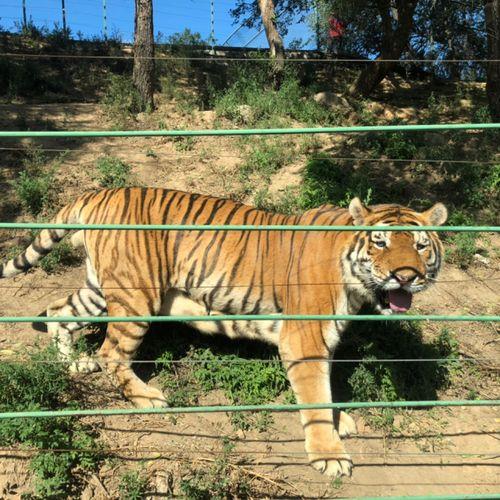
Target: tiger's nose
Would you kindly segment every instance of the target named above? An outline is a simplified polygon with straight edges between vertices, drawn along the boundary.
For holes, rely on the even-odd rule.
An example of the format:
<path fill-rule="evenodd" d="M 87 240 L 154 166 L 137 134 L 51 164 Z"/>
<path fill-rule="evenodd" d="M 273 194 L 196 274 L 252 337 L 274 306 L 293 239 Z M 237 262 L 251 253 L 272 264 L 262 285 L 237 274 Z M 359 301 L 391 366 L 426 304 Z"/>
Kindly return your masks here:
<path fill-rule="evenodd" d="M 419 274 L 413 270 L 408 269 L 410 270 L 399 270 L 395 272 L 392 272 L 392 275 L 398 282 L 399 283 L 403 285 L 413 281 L 417 276 Z"/>

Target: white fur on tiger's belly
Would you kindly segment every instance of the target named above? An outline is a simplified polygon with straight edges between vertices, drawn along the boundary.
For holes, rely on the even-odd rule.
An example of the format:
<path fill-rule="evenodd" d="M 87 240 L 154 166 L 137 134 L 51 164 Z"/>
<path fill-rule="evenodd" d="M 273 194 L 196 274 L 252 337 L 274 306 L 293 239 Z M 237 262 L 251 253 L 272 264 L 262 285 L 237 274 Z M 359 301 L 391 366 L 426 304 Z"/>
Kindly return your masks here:
<path fill-rule="evenodd" d="M 203 333 L 212 334 L 223 334 L 231 338 L 245 338 L 261 340 L 278 346 L 280 331 L 281 333 L 282 323 L 278 316 L 277 320 L 270 320 L 248 321 L 244 320 L 232 321 L 191 321 L 187 323 Z M 199 303 L 190 298 L 183 292 L 173 289 L 168 291 L 163 301 L 160 313 L 161 315 L 180 316 L 216 316 L 224 313 L 216 311 L 207 311 L 205 305 Z"/>

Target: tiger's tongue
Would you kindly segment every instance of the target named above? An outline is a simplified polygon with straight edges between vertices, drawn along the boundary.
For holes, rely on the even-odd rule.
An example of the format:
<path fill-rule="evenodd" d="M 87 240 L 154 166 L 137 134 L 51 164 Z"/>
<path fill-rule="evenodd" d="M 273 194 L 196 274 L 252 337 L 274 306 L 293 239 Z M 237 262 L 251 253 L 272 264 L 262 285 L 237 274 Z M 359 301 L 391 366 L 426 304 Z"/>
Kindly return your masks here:
<path fill-rule="evenodd" d="M 411 306 L 412 300 L 412 294 L 405 290 L 400 288 L 396 290 L 390 290 L 388 293 L 390 307 L 393 312 L 404 312 L 408 311 Z"/>

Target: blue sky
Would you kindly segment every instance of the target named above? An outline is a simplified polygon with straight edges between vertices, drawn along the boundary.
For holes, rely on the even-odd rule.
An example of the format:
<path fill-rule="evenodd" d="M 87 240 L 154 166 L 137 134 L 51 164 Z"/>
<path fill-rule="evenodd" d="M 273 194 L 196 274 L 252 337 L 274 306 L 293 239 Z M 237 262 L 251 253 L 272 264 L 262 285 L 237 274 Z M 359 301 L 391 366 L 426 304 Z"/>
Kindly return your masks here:
<path fill-rule="evenodd" d="M 210 0 L 154 0 L 154 25 L 155 35 L 160 32 L 167 36 L 173 33 L 182 31 L 186 28 L 200 33 L 205 40 L 210 37 Z M 103 34 L 103 0 L 65 0 L 67 24 L 75 35 L 79 30 L 86 36 Z M 133 32 L 133 20 L 134 0 L 106 0 L 107 7 L 108 33 L 117 31 L 124 41 L 131 41 Z M 27 17 L 32 19 L 35 24 L 52 28 L 55 22 L 62 26 L 61 0 L 26 0 Z M 221 44 L 237 26 L 228 12 L 235 6 L 236 0 L 214 0 L 215 10 L 215 35 L 217 43 Z M 22 0 L 0 0 L 0 25 L 5 29 L 14 29 L 15 22 L 22 21 Z M 313 35 L 307 25 L 295 23 L 289 29 L 289 33 L 285 39 L 286 44 L 295 38 L 309 39 Z M 243 28 L 230 41 L 230 45 L 243 46 L 259 31 Z M 267 47 L 267 42 L 263 33 L 249 44 L 253 47 Z"/>

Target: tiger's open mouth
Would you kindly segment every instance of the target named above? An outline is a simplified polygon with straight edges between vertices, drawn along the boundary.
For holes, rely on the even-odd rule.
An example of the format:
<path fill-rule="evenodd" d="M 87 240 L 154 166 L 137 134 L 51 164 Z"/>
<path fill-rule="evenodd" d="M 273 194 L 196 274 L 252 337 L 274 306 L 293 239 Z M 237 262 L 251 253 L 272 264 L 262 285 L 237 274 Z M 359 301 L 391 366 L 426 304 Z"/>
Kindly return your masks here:
<path fill-rule="evenodd" d="M 380 293 L 381 297 L 380 297 L 382 305 L 387 308 L 390 308 L 392 312 L 397 313 L 402 313 L 406 312 L 410 309 L 412 302 L 413 294 L 410 292 L 402 288 L 391 290 L 382 290 Z"/>

